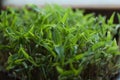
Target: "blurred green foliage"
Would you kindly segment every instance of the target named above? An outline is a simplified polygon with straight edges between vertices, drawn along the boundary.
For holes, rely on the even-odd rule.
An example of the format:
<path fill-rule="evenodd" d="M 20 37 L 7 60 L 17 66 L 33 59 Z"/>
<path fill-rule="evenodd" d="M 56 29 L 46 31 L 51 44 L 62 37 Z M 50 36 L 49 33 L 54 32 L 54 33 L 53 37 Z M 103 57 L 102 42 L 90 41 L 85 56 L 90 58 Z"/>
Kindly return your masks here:
<path fill-rule="evenodd" d="M 47 6 L 43 8 L 38 8 L 35 6 L 28 6 L 21 9 L 11 8 L 7 8 L 7 10 L 2 12 L 0 16 L 0 65 L 7 71 L 11 71 L 15 73 L 13 74 L 21 79 L 19 80 L 102 80 L 109 80 L 111 76 L 115 74 L 118 70 L 120 67 L 118 63 L 117 62 L 116 58 L 120 53 L 118 49 L 118 47 L 115 40 L 112 40 L 111 30 L 112 26 L 114 26 L 117 24 L 113 24 L 114 14 L 110 18 L 106 24 L 106 18 L 100 15 L 96 18 L 93 13 L 84 15 L 84 11 L 80 10 L 73 11 L 71 8 L 63 8 L 59 6 L 55 5 L 56 6 Z M 106 33 L 107 31 L 107 35 L 105 35 Z"/>

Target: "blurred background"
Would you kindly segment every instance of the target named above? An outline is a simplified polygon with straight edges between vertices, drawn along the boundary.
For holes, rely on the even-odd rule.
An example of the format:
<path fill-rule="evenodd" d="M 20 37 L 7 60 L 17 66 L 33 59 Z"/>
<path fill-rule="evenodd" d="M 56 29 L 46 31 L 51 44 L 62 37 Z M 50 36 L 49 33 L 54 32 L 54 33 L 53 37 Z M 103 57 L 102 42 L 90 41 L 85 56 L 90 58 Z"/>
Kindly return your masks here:
<path fill-rule="evenodd" d="M 15 6 L 22 6 L 28 4 L 35 4 L 39 6 L 44 6 L 46 4 L 58 4 L 64 6 L 70 6 L 76 8 L 106 8 L 106 9 L 110 8 L 108 9 L 113 8 L 119 8 L 120 2 L 120 0 L 3 0 L 3 5 L 6 6 L 10 6 L 8 5 Z"/>
<path fill-rule="evenodd" d="M 90 13 L 92 12 L 96 14 L 94 15 L 102 14 L 104 17 L 104 15 L 108 17 L 109 18 L 113 12 L 120 12 L 120 0 L 0 0 L 0 9 L 2 9 L 6 7 L 7 6 L 17 7 L 21 7 L 27 4 L 34 4 L 40 7 L 42 7 L 46 5 L 47 4 L 56 4 L 66 7 L 72 7 L 73 9 L 73 10 L 77 8 L 82 9 L 86 10 L 85 11 L 85 13 Z M 116 24 L 118 21 L 116 18 L 115 20 Z"/>

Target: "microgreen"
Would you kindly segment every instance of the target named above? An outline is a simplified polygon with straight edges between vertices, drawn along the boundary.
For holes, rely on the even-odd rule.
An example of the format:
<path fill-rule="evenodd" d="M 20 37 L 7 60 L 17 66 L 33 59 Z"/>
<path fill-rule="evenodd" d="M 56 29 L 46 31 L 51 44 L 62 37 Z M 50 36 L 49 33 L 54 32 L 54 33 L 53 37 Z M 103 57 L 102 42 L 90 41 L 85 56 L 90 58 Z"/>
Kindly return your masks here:
<path fill-rule="evenodd" d="M 5 11 L 2 11 L 0 18 L 0 63 L 6 70 L 14 72 L 13 76 L 14 75 L 18 76 L 22 80 L 72 80 L 99 80 L 100 76 L 103 80 L 110 80 L 110 76 L 117 72 L 120 68 L 119 64 L 116 63 L 116 56 L 120 54 L 117 44 L 115 40 L 112 40 L 112 37 L 110 28 L 114 28 L 111 26 L 115 25 L 117 25 L 113 23 L 115 12 L 108 21 L 108 23 L 105 22 L 105 17 L 101 16 L 101 15 L 96 18 L 92 13 L 84 15 L 84 11 L 80 10 L 73 11 L 71 8 L 63 8 L 59 6 L 55 5 L 56 6 L 47 6 L 43 8 L 39 8 L 35 6 L 28 6 L 23 8 L 19 10 L 17 9 L 9 8 Z"/>

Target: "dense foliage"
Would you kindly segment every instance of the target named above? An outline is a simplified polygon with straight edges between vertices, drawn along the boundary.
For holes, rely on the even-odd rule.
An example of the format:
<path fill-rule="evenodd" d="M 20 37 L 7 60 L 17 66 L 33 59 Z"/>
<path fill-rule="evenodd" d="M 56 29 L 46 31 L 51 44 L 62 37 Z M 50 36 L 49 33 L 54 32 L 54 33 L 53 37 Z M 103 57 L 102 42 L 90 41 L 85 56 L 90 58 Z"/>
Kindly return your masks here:
<path fill-rule="evenodd" d="M 57 6 L 47 6 L 43 8 L 38 8 L 34 6 L 30 7 L 30 6 L 26 8 L 27 7 L 25 7 L 21 9 L 9 8 L 5 11 L 2 11 L 0 17 L 0 71 L 4 70 L 8 72 L 13 76 L 20 79 L 21 80 L 109 80 L 111 76 L 112 76 L 117 72 L 120 67 L 118 63 L 117 62 L 116 58 L 120 53 L 119 51 L 118 53 L 118 47 L 116 43 L 116 40 L 112 40 L 112 37 L 111 32 L 114 33 L 113 27 L 117 24 L 113 24 L 114 12 L 110 19 L 106 22 L 106 18 L 102 16 L 95 17 L 93 13 L 84 15 L 84 11 L 80 10 L 73 11 L 71 8 L 64 8 Z"/>

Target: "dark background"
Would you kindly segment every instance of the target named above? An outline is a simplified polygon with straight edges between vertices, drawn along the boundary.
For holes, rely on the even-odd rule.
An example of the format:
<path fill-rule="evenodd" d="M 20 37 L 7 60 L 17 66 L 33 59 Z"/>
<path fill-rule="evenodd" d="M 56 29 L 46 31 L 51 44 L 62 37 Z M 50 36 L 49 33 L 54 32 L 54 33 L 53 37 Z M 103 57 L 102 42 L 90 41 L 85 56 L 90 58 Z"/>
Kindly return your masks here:
<path fill-rule="evenodd" d="M 2 8 L 2 0 L 0 0 L 0 12 Z"/>

